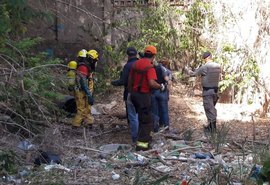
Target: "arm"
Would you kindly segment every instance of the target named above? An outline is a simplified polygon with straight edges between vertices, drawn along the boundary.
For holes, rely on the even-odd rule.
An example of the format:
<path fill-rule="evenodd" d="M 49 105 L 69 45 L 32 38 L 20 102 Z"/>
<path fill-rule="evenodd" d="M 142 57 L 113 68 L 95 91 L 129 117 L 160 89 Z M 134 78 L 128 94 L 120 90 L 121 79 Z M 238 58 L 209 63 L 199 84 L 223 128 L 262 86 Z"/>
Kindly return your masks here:
<path fill-rule="evenodd" d="M 77 80 L 78 78 L 77 82 L 78 82 L 80 86 L 82 91 L 84 91 L 86 95 L 88 98 L 88 103 L 92 106 L 94 101 L 92 95 L 89 89 L 88 84 L 87 74 L 89 73 L 88 68 L 85 66 L 80 66 L 79 68 L 78 66 L 77 73 Z"/>
<path fill-rule="evenodd" d="M 123 71 L 121 72 L 120 79 L 116 80 L 113 80 L 111 83 L 112 85 L 117 86 L 127 85 L 128 82 L 129 70 L 128 70 L 126 65 L 125 64 Z"/>
<path fill-rule="evenodd" d="M 150 68 L 147 72 L 147 77 L 150 88 L 155 89 L 160 89 L 161 87 L 161 85 L 160 84 L 156 82 L 157 77 L 156 72 L 154 68 Z"/>
<path fill-rule="evenodd" d="M 157 83 L 154 79 L 150 79 L 149 82 L 149 86 L 153 89 L 160 89 L 161 87 L 161 85 Z"/>
<path fill-rule="evenodd" d="M 81 74 L 79 81 L 81 88 L 85 93 L 88 99 L 88 103 L 91 105 L 93 105 L 94 101 L 91 93 L 88 86 L 87 79 L 87 78 L 82 75 Z"/>
<path fill-rule="evenodd" d="M 199 75 L 205 76 L 207 73 L 207 69 L 205 65 L 202 66 L 198 68 L 198 69 L 193 72 L 194 71 L 189 71 L 188 73 L 190 77 L 201 76 Z"/>

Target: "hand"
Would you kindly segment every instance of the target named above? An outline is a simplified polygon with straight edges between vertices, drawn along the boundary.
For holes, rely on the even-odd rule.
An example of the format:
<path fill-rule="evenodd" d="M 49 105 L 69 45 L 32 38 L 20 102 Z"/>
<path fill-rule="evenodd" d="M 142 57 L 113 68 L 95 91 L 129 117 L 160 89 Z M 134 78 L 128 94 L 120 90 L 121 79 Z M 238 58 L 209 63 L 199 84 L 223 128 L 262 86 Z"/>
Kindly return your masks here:
<path fill-rule="evenodd" d="M 160 90 L 163 91 L 166 89 L 166 85 L 162 83 L 161 85 L 160 83 Z"/>
<path fill-rule="evenodd" d="M 116 86 L 116 80 L 112 80 L 114 81 L 111 81 L 111 85 Z"/>
<path fill-rule="evenodd" d="M 92 96 L 87 96 L 89 105 L 93 105 L 94 103 L 94 98 L 93 100 Z"/>

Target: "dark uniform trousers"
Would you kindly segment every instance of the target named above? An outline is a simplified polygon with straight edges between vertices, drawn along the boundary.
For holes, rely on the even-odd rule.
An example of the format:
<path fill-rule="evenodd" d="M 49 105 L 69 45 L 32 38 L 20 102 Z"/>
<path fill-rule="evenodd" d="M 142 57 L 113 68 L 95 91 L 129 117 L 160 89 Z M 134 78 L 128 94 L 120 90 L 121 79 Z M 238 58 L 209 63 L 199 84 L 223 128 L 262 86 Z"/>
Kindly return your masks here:
<path fill-rule="evenodd" d="M 137 144 L 137 150 L 143 149 L 142 150 L 146 149 L 146 151 L 149 147 L 149 142 L 150 142 L 152 138 L 151 138 L 150 134 L 152 130 L 152 121 L 151 102 L 151 94 L 144 93 L 132 92 L 131 95 L 131 100 L 138 114 L 139 125 L 138 136 L 138 142 L 136 143 L 144 143 L 147 145 L 145 146 L 141 146 L 141 147 Z"/>

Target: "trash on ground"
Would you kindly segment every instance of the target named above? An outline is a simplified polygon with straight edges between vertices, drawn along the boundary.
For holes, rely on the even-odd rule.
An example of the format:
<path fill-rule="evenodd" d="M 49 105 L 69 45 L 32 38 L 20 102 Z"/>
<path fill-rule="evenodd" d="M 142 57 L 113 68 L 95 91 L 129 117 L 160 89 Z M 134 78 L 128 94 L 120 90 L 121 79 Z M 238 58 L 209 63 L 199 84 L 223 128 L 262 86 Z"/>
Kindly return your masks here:
<path fill-rule="evenodd" d="M 19 149 L 26 151 L 32 150 L 36 149 L 36 146 L 32 144 L 32 143 L 27 140 L 22 140 L 24 141 L 20 141 L 17 146 Z"/>
<path fill-rule="evenodd" d="M 132 147 L 130 146 L 132 145 L 124 144 L 105 144 L 107 145 L 102 145 L 99 149 L 103 152 L 107 153 L 108 154 L 116 152 L 121 150 L 124 151 L 130 151 Z"/>
<path fill-rule="evenodd" d="M 38 165 L 45 164 L 59 164 L 61 163 L 61 159 L 60 159 L 59 155 L 49 152 L 47 152 L 41 151 L 39 156 L 35 159 L 34 164 Z"/>
<path fill-rule="evenodd" d="M 214 158 L 212 154 L 210 153 L 201 153 L 197 152 L 199 153 L 194 153 L 192 156 L 192 158 L 197 159 L 208 159 L 212 158 L 213 159 Z"/>
<path fill-rule="evenodd" d="M 93 108 L 98 112 L 96 113 L 105 114 L 109 114 L 111 112 L 112 108 L 116 106 L 117 104 L 117 102 L 115 101 L 113 101 L 109 104 L 95 104 L 91 107 L 95 107 Z"/>
<path fill-rule="evenodd" d="M 171 168 L 165 165 L 161 165 L 154 168 L 159 171 L 164 173 L 172 171 L 171 170 Z"/>
<path fill-rule="evenodd" d="M 115 180 L 119 179 L 120 177 L 121 176 L 113 171 L 112 174 L 112 179 Z"/>
<path fill-rule="evenodd" d="M 65 166 L 58 164 L 49 164 L 51 165 L 47 165 L 44 167 L 45 171 L 49 171 L 53 169 L 59 169 L 69 172 L 72 170 L 70 169 L 65 167 Z"/>

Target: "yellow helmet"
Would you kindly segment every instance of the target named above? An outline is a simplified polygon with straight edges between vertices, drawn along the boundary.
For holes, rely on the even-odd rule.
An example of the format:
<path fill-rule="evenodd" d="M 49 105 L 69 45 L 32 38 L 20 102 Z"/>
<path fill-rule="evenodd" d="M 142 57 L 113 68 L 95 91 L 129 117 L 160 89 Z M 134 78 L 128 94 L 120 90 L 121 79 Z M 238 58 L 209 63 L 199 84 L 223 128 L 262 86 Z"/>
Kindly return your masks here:
<path fill-rule="evenodd" d="M 68 68 L 71 69 L 76 69 L 77 67 L 77 62 L 75 61 L 70 61 L 68 64 Z"/>
<path fill-rule="evenodd" d="M 86 57 L 87 53 L 87 50 L 83 49 L 79 51 L 77 56 L 80 57 Z"/>
<path fill-rule="evenodd" d="M 95 50 L 90 50 L 87 52 L 87 56 L 92 58 L 93 59 L 98 60 L 98 52 Z"/>

